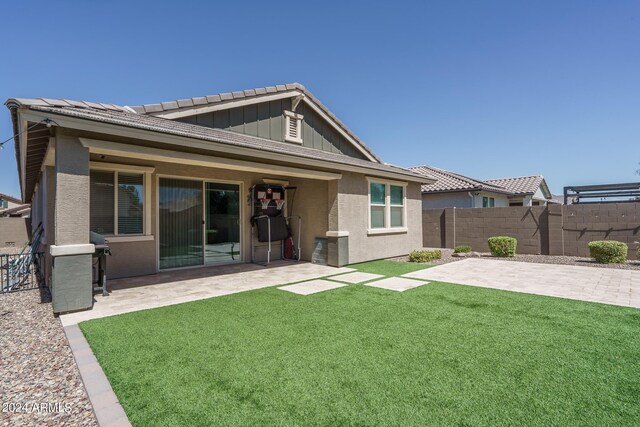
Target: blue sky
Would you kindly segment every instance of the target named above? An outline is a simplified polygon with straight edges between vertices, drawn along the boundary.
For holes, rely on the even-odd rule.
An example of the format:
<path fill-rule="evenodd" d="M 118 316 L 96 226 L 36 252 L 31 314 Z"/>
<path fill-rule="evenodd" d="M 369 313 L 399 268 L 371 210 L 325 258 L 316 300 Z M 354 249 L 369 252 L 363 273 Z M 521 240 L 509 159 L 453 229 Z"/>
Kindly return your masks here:
<path fill-rule="evenodd" d="M 0 8 L 0 21 L 4 34 L 1 48 L 0 97 L 55 97 L 134 105 L 298 81 L 304 84 L 387 162 L 405 166 L 429 164 L 481 179 L 543 173 L 554 192 L 559 193 L 564 185 L 640 181 L 634 173 L 640 160 L 640 1 L 484 1 L 374 2 L 233 2 L 91 1 L 5 2 Z M 0 153 L 0 192 L 19 194 L 12 141 Z M 12 135 L 9 111 L 3 108 L 0 117 L 0 140 Z"/>

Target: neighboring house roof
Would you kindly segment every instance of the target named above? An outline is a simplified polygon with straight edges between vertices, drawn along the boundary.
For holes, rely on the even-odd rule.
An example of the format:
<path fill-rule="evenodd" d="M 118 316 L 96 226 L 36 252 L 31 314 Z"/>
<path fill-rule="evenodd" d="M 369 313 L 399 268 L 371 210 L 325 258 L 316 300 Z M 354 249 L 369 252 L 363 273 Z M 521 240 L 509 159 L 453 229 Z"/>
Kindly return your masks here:
<path fill-rule="evenodd" d="M 491 191 L 510 195 L 510 191 L 502 187 L 461 175 L 435 167 L 426 166 L 418 166 L 409 168 L 410 170 L 436 179 L 435 183 L 422 186 L 422 193 L 428 193 L 463 191 Z"/>
<path fill-rule="evenodd" d="M 31 213 L 31 208 L 30 204 L 22 204 L 12 208 L 4 209 L 0 209 L 0 217 L 18 216 L 19 217 L 26 216 Z"/>
<path fill-rule="evenodd" d="M 542 175 L 484 180 L 478 180 L 441 169 L 430 166 L 418 166 L 409 168 L 412 171 L 434 177 L 437 181 L 435 183 L 422 186 L 422 193 L 429 193 L 451 192 L 462 191 L 487 191 L 500 193 L 514 196 L 519 195 L 533 195 L 541 188 L 546 198 L 550 200 L 552 196 Z"/>
<path fill-rule="evenodd" d="M 17 204 L 22 204 L 22 200 L 21 200 L 18 198 L 2 193 L 0 193 L 0 200 L 4 200 Z"/>
<path fill-rule="evenodd" d="M 173 118 L 188 115 L 197 114 L 205 109 L 229 104 L 229 108 L 242 101 L 254 100 L 259 103 L 262 97 L 266 100 L 274 95 L 290 93 L 292 96 L 301 95 L 301 100 L 309 101 L 320 109 L 340 129 L 346 133 L 375 161 L 382 162 L 372 150 L 361 140 L 338 118 L 307 89 L 301 83 L 290 83 L 286 84 L 252 89 L 184 99 L 129 107 L 119 107 L 108 104 L 99 104 L 109 108 L 129 108 L 140 114 L 158 116 L 166 118 Z"/>
<path fill-rule="evenodd" d="M 502 187 L 507 189 L 516 195 L 520 195 L 535 194 L 541 186 L 544 180 L 542 176 L 539 175 L 535 176 L 531 176 L 517 177 L 494 179 L 485 180 L 485 182 Z M 551 198 L 551 194 L 549 193 L 547 198 Z"/>

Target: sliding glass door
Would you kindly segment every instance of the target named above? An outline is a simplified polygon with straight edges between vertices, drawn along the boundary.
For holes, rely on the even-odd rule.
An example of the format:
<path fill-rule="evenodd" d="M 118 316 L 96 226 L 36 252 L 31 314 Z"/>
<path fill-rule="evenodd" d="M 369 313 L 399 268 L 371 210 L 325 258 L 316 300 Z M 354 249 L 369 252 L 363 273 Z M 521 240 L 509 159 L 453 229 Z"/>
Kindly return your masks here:
<path fill-rule="evenodd" d="M 240 186 L 236 184 L 217 183 L 171 178 L 159 178 L 159 210 L 158 215 L 159 237 L 159 269 L 167 269 L 203 265 L 212 265 L 241 261 L 240 242 Z"/>
<path fill-rule="evenodd" d="M 240 257 L 240 185 L 205 182 L 205 207 L 206 211 L 205 228 L 205 264 L 210 265 L 238 261 Z"/>
<path fill-rule="evenodd" d="M 203 252 L 203 185 L 201 181 L 197 181 L 169 178 L 159 178 L 159 210 L 158 214 L 159 228 L 159 263 L 160 269 L 166 269 L 200 265 L 204 263 Z"/>

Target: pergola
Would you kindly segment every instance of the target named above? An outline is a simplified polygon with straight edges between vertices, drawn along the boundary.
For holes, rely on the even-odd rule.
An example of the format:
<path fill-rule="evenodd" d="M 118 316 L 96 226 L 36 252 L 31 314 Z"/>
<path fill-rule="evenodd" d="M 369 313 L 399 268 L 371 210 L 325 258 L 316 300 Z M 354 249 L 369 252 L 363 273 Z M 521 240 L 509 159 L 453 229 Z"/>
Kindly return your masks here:
<path fill-rule="evenodd" d="M 569 198 L 573 198 L 574 203 L 617 202 L 624 202 L 626 201 L 633 202 L 637 197 L 640 201 L 640 181 L 633 183 L 606 184 L 598 185 L 574 186 L 568 186 L 564 187 L 564 203 L 567 204 Z M 628 197 L 628 200 L 603 200 L 601 199 L 620 198 L 622 197 Z M 581 201 L 585 198 L 585 202 Z"/>

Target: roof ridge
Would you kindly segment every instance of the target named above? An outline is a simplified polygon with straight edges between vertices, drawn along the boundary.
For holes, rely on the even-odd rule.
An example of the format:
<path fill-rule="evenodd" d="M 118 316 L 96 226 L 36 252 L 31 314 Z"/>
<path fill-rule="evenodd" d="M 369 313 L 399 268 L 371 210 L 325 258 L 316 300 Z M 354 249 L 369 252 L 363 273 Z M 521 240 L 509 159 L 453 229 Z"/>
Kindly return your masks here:
<path fill-rule="evenodd" d="M 489 181 L 508 180 L 518 179 L 527 178 L 544 178 L 544 176 L 542 175 L 525 175 L 523 176 L 519 176 L 503 178 L 497 178 L 487 179 L 484 181 Z"/>

